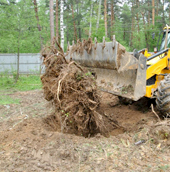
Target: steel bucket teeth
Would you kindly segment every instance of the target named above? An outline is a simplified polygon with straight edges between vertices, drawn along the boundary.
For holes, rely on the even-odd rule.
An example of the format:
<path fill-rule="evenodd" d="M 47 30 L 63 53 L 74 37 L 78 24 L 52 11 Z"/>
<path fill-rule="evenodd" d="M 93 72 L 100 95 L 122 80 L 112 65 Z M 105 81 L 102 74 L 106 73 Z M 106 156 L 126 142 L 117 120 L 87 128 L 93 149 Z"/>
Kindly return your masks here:
<path fill-rule="evenodd" d="M 71 59 L 80 63 L 81 65 L 89 68 L 89 70 L 93 70 L 97 75 L 97 82 L 101 89 L 108 92 L 135 100 L 136 100 L 145 95 L 146 70 L 146 60 L 144 56 L 140 56 L 139 60 L 129 53 L 126 50 L 121 44 L 116 41 L 115 36 L 113 36 L 113 42 L 106 42 L 103 36 L 103 43 L 98 43 L 96 37 L 93 43 L 90 37 L 87 41 L 81 42 L 77 40 L 77 44 L 73 44 L 69 49 L 68 54 L 66 58 Z M 143 86 L 143 82 L 144 84 L 145 86 Z"/>

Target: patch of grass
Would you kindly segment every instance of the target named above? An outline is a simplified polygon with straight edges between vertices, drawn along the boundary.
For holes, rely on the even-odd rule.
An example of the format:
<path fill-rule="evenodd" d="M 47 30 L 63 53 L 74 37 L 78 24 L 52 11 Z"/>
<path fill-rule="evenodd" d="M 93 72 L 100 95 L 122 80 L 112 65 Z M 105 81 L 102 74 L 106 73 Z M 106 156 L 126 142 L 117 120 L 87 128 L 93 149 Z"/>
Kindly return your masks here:
<path fill-rule="evenodd" d="M 0 95 L 0 105 L 14 104 L 19 104 L 20 102 L 19 101 L 21 100 L 17 99 L 14 99 L 9 96 L 5 95 Z"/>
<path fill-rule="evenodd" d="M 20 91 L 26 91 L 31 90 L 40 89 L 42 88 L 41 79 L 40 81 L 40 76 L 34 75 L 24 76 L 20 76 L 18 81 L 17 82 L 16 84 L 15 81 L 13 77 L 14 76 L 6 75 L 1 75 L 0 80 L 0 90 L 4 90 L 9 91 L 7 90 Z"/>
<path fill-rule="evenodd" d="M 158 169 L 160 169 L 162 171 L 167 171 L 168 170 L 170 166 L 166 164 L 165 165 L 159 166 Z"/>

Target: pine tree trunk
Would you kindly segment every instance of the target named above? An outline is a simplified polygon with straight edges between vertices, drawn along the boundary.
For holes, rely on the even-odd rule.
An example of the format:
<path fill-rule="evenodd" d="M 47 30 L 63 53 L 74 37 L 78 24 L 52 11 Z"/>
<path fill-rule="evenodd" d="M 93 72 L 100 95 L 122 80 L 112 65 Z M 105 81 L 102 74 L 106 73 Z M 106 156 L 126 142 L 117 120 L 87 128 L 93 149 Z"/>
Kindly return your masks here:
<path fill-rule="evenodd" d="M 146 31 L 146 26 L 144 16 L 144 12 L 142 12 L 143 23 L 144 27 L 145 37 L 146 46 L 148 49 L 148 39 Z"/>
<path fill-rule="evenodd" d="M 78 24 L 79 28 L 78 27 L 79 35 L 79 39 L 81 42 L 81 31 L 80 24 L 80 20 L 78 20 Z"/>
<path fill-rule="evenodd" d="M 155 24 L 155 4 L 154 0 L 152 0 L 152 21 L 153 27 Z"/>
<path fill-rule="evenodd" d="M 113 4 L 113 0 L 111 2 L 111 38 L 114 33 L 113 31 L 114 25 L 114 15 Z"/>
<path fill-rule="evenodd" d="M 80 21 L 80 17 L 78 17 L 78 27 L 79 39 L 81 42 L 81 34 Z M 77 15 L 79 15 L 79 0 L 77 0 Z"/>
<path fill-rule="evenodd" d="M 39 22 L 38 11 L 37 4 L 36 0 L 34 0 L 33 4 L 34 4 L 35 15 L 37 22 L 37 27 L 40 32 L 41 30 L 41 26 L 40 28 Z"/>
<path fill-rule="evenodd" d="M 75 39 L 77 42 L 77 32 L 75 23 L 74 16 L 73 4 L 71 4 L 72 12 L 72 16 L 74 28 L 74 33 Z"/>
<path fill-rule="evenodd" d="M 158 16 L 159 6 L 159 2 L 158 1 L 160 0 L 156 0 L 157 4 L 156 2 L 156 16 Z"/>
<path fill-rule="evenodd" d="M 124 26 L 123 37 L 124 42 L 125 40 L 125 28 Z"/>
<path fill-rule="evenodd" d="M 59 40 L 59 36 L 58 23 L 58 0 L 56 0 L 56 38 L 58 42 Z"/>
<path fill-rule="evenodd" d="M 170 23 L 170 3 L 169 5 L 169 25 Z"/>
<path fill-rule="evenodd" d="M 101 10 L 101 0 L 99 0 L 98 14 L 96 28 L 96 34 L 97 32 L 99 27 L 99 23 Z"/>
<path fill-rule="evenodd" d="M 17 50 L 17 73 L 15 78 L 15 82 L 16 84 L 19 78 L 19 68 L 20 54 L 20 44 L 21 30 L 20 21 L 19 19 L 18 28 L 18 38 L 17 43 L 18 43 L 17 47 L 18 45 Z"/>
<path fill-rule="evenodd" d="M 91 32 L 92 22 L 91 24 L 92 14 L 93 4 L 91 4 L 91 9 L 90 16 L 90 20 L 89 33 L 89 37 L 91 37 Z"/>
<path fill-rule="evenodd" d="M 63 19 L 64 7 L 64 1 L 62 0 L 60 2 L 60 27 L 61 41 L 61 46 L 64 52 L 64 23 Z"/>
<path fill-rule="evenodd" d="M 19 67 L 20 55 L 20 51 L 19 42 L 18 40 L 18 44 L 17 55 L 17 73 L 15 78 L 15 82 L 16 84 L 19 78 Z M 18 39 L 19 39 L 19 38 L 18 37 Z"/>
<path fill-rule="evenodd" d="M 68 27 L 69 20 L 67 15 L 67 22 L 66 20 L 67 25 L 66 34 L 67 42 L 69 45 L 69 25 Z"/>
<path fill-rule="evenodd" d="M 163 16 L 162 20 L 165 25 L 165 14 L 164 9 L 165 1 L 163 0 Z"/>
<path fill-rule="evenodd" d="M 49 3 L 50 11 L 50 27 L 51 39 L 51 43 L 53 41 L 54 33 L 54 20 L 53 7 L 53 0 L 50 0 L 50 5 Z"/>
<path fill-rule="evenodd" d="M 132 47 L 133 45 L 132 40 L 133 42 L 133 38 L 134 24 L 134 11 L 133 13 L 134 9 L 134 4 L 132 3 L 131 11 L 132 15 L 132 19 L 131 28 L 131 32 L 130 37 L 129 46 Z"/>
<path fill-rule="evenodd" d="M 139 18 L 138 11 L 136 15 L 138 30 L 138 34 L 139 32 Z M 136 0 L 136 5 L 139 9 L 139 0 Z"/>
<path fill-rule="evenodd" d="M 41 50 L 43 47 L 43 39 L 41 35 L 41 27 L 39 23 L 38 11 L 37 2 L 38 1 L 34 0 L 33 4 L 34 4 L 35 15 L 37 22 L 37 27 L 40 34 L 40 38 Z"/>
<path fill-rule="evenodd" d="M 148 26 L 150 26 L 150 10 L 148 10 Z M 148 0 L 148 8 L 150 6 L 150 2 Z"/>
<path fill-rule="evenodd" d="M 108 34 L 107 31 L 107 0 L 104 0 L 104 15 L 105 29 L 105 36 L 106 38 Z"/>

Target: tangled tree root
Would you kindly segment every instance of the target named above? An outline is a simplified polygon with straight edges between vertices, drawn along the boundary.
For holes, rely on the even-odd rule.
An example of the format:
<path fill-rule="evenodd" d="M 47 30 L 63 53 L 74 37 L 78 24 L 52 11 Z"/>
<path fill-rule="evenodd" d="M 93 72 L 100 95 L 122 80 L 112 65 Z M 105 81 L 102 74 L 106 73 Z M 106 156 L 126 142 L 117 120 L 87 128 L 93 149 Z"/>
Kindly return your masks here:
<path fill-rule="evenodd" d="M 82 55 L 85 49 L 87 53 L 90 54 L 92 50 L 92 47 L 93 43 L 91 38 L 87 39 L 89 40 L 83 40 L 83 42 L 82 42 L 78 40 L 77 39 L 77 43 L 72 45 L 72 46 L 70 54 L 70 60 L 72 60 L 72 55 L 74 52 L 78 52 L 77 53 Z M 68 47 L 68 51 L 70 51 L 69 49 Z"/>
<path fill-rule="evenodd" d="M 51 118 L 54 124 L 54 119 L 59 123 L 62 132 L 73 132 L 78 135 L 82 135 L 86 137 L 90 135 L 94 135 L 94 134 L 99 132 L 103 134 L 107 133 L 103 118 L 104 117 L 101 112 L 99 105 L 100 105 L 100 97 L 97 90 L 97 86 L 96 81 L 93 75 L 86 69 L 82 67 L 75 62 L 74 61 L 68 62 L 66 60 L 62 49 L 55 39 L 51 46 L 45 48 L 42 52 L 43 62 L 45 66 L 45 72 L 41 78 L 43 86 L 45 99 L 51 102 L 55 108 L 55 118 Z M 46 118 L 49 124 L 50 120 L 48 117 L 48 121 Z"/>

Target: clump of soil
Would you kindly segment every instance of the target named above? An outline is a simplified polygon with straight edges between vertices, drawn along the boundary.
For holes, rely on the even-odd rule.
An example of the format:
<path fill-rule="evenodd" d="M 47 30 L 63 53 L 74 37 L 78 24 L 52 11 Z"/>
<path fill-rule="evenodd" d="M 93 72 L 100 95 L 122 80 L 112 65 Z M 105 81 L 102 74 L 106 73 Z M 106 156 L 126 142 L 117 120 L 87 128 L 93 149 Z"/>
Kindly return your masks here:
<path fill-rule="evenodd" d="M 87 39 L 89 40 L 83 40 L 83 42 L 82 42 L 78 40 L 77 39 L 77 44 L 73 44 L 71 50 L 68 48 L 68 51 L 72 52 L 70 54 L 70 59 L 72 59 L 72 54 L 75 52 L 82 55 L 85 49 L 87 53 L 90 54 L 92 50 L 92 44 L 93 46 L 92 38 Z"/>
<path fill-rule="evenodd" d="M 105 125 L 103 113 L 100 108 L 100 98 L 99 94 L 97 90 L 97 86 L 96 81 L 94 77 L 87 69 L 80 66 L 80 65 L 73 61 L 68 62 L 65 58 L 65 56 L 62 49 L 55 39 L 53 43 L 50 47 L 45 47 L 42 53 L 43 58 L 43 62 L 45 66 L 45 72 L 41 78 L 43 86 L 45 99 L 51 102 L 55 109 L 55 114 L 45 119 L 46 123 L 50 124 L 54 128 L 60 128 L 62 132 L 69 132 L 85 136 L 93 135 L 99 132 L 103 134 L 107 133 Z"/>

